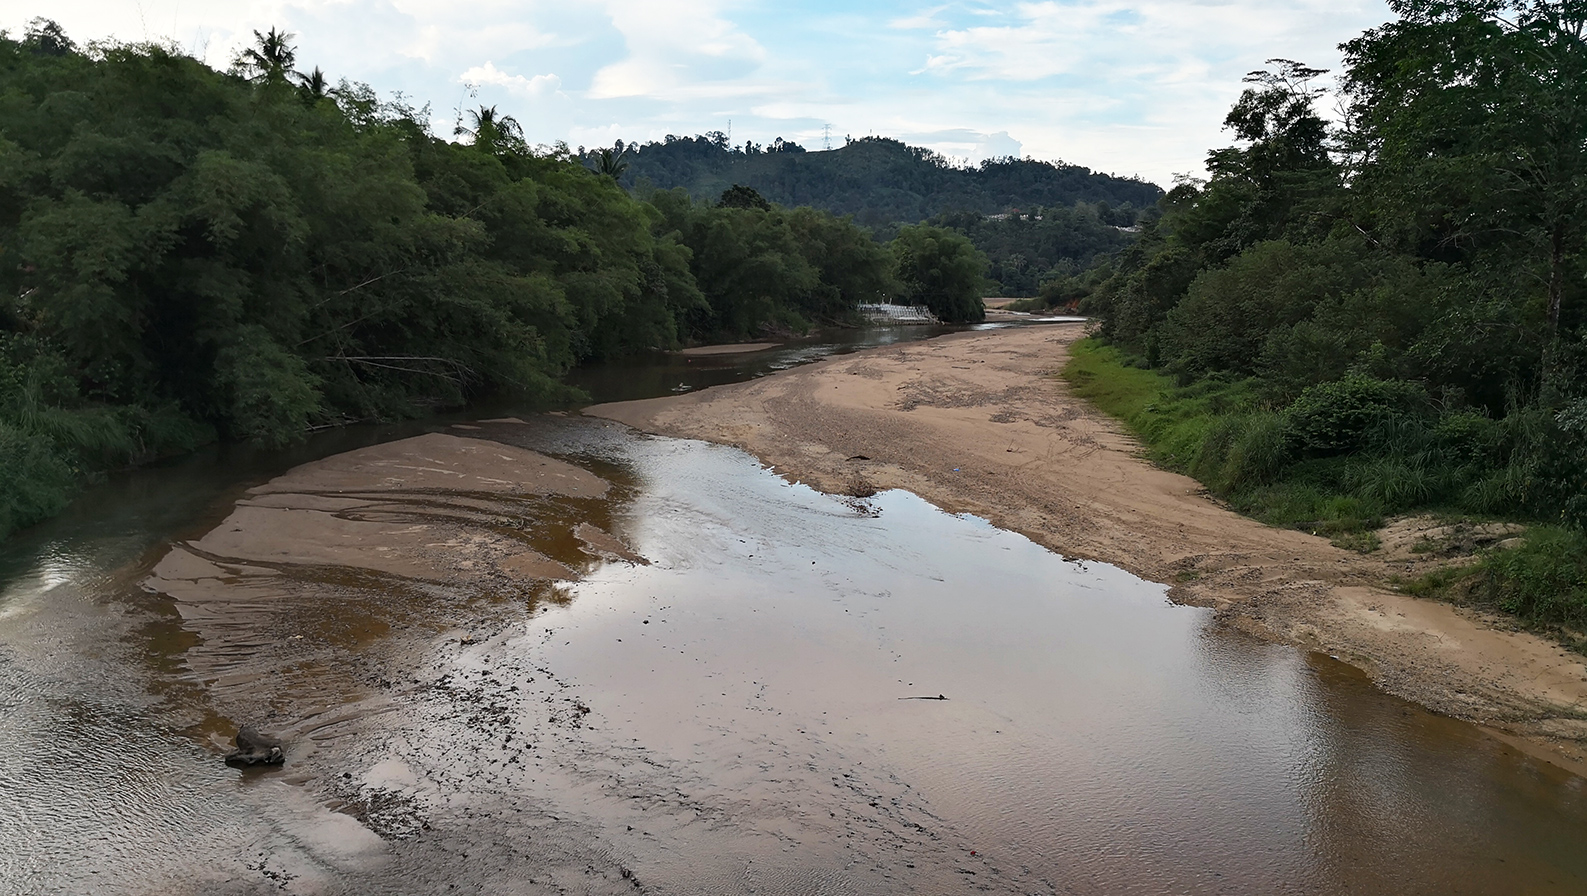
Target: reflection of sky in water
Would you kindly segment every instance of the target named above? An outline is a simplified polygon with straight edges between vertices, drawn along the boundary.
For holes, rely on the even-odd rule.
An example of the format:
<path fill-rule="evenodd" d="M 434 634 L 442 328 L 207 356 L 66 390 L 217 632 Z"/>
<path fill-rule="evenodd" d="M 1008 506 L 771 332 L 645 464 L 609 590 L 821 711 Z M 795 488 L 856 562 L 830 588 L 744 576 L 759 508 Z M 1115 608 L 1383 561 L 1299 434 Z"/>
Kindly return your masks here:
<path fill-rule="evenodd" d="M 1579 892 L 1587 883 L 1587 809 L 1578 779 L 1514 754 L 1470 726 L 1438 718 L 1383 695 L 1342 664 L 1220 629 L 1208 611 L 1167 605 L 1163 589 L 1101 564 L 1074 564 L 980 520 L 943 514 L 909 493 L 887 492 L 868 502 L 881 513 L 872 519 L 841 501 L 783 481 L 724 448 L 648 440 L 629 449 L 648 482 L 634 507 L 633 536 L 654 567 L 609 566 L 576 588 L 573 606 L 542 618 L 558 632 L 550 657 L 618 727 L 616 736 L 663 746 L 710 769 L 715 750 L 753 758 L 767 741 L 808 739 L 807 730 L 852 747 L 855 764 L 885 764 L 930 799 L 934 811 L 1007 857 L 1084 889 L 1112 892 L 1218 892 L 1225 883 L 1242 892 L 1443 892 L 1473 884 L 1479 891 L 1521 882 L 1539 892 Z M 942 692 L 949 702 L 898 700 Z"/>

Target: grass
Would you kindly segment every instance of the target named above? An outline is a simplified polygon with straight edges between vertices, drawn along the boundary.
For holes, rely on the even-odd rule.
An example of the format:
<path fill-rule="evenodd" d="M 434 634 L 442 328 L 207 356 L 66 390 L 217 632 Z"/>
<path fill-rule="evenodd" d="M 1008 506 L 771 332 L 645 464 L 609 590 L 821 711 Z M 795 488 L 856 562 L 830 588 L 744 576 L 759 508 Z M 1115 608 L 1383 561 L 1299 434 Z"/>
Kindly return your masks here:
<path fill-rule="evenodd" d="M 1383 509 L 1379 502 L 1348 493 L 1337 487 L 1343 465 L 1339 459 L 1295 462 L 1288 453 L 1282 417 L 1262 405 L 1254 381 L 1210 378 L 1183 388 L 1162 373 L 1137 366 L 1119 350 L 1089 338 L 1073 344 L 1070 359 L 1061 374 L 1075 393 L 1121 421 L 1142 444 L 1148 457 L 1160 466 L 1192 476 L 1236 510 L 1274 526 L 1299 529 L 1341 540 L 1342 544 L 1361 551 L 1376 548 L 1376 539 L 1367 535 L 1382 523 Z"/>
<path fill-rule="evenodd" d="M 1555 637 L 1578 652 L 1587 654 L 1587 535 L 1578 530 L 1551 526 L 1536 526 L 1528 530 L 1521 545 L 1485 551 L 1473 564 L 1437 569 L 1401 584 L 1401 589 L 1413 595 L 1438 599 L 1508 614 Z"/>
<path fill-rule="evenodd" d="M 1328 538 L 1339 547 L 1369 553 L 1380 547 L 1376 531 L 1389 514 L 1419 510 L 1488 515 L 1482 507 L 1462 506 L 1468 496 L 1482 497 L 1483 478 L 1501 478 L 1509 473 L 1458 468 L 1439 455 L 1418 432 L 1394 433 L 1375 452 L 1307 459 L 1295 457 L 1287 447 L 1283 416 L 1262 404 L 1255 381 L 1208 379 L 1185 387 L 1114 348 L 1087 338 L 1074 344 L 1062 375 L 1076 394 L 1125 424 L 1155 464 L 1196 478 L 1237 511 L 1273 526 L 1298 529 Z M 1471 604 L 1514 615 L 1528 624 L 1550 630 L 1581 651 L 1587 648 L 1587 536 L 1580 529 L 1546 525 L 1531 525 L 1520 545 L 1486 550 L 1469 566 L 1434 571 L 1402 586 L 1410 593 Z"/>

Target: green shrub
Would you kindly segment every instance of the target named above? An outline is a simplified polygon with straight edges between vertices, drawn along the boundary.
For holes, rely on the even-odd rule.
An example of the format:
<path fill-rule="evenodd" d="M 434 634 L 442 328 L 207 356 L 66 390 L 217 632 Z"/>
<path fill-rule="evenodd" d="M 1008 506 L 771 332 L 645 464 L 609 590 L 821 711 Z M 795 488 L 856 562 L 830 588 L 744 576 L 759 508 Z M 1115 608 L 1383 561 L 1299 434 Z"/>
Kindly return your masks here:
<path fill-rule="evenodd" d="M 1401 381 L 1383 380 L 1360 376 L 1350 376 L 1343 379 L 1307 387 L 1286 410 L 1292 444 L 1298 453 L 1318 457 L 1333 456 L 1362 448 L 1369 433 L 1394 420 L 1426 412 L 1429 408 L 1426 393 L 1418 384 Z"/>
<path fill-rule="evenodd" d="M 1218 490 L 1227 492 L 1272 483 L 1293 459 L 1288 440 L 1288 426 L 1282 415 L 1267 410 L 1248 414 L 1217 417 L 1207 428 L 1188 472 Z"/>
<path fill-rule="evenodd" d="M 1503 610 L 1537 622 L 1566 625 L 1579 628 L 1587 625 L 1587 534 L 1576 530 L 1541 525 L 1530 530 L 1521 546 L 1492 552 L 1480 564 L 1484 597 Z"/>
<path fill-rule="evenodd" d="M 5 422 L 0 421 L 0 475 L 0 537 L 59 512 L 76 492 L 78 472 L 49 439 L 39 434 L 27 432 Z"/>

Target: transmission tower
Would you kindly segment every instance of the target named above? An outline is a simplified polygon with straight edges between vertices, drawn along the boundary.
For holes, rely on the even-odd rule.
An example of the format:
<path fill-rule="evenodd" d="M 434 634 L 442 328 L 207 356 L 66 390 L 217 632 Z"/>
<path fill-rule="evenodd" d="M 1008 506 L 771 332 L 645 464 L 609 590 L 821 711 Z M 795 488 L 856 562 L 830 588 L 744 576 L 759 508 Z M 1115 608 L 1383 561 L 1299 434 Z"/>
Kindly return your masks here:
<path fill-rule="evenodd" d="M 823 150 L 831 150 L 830 129 L 830 123 L 823 125 Z"/>

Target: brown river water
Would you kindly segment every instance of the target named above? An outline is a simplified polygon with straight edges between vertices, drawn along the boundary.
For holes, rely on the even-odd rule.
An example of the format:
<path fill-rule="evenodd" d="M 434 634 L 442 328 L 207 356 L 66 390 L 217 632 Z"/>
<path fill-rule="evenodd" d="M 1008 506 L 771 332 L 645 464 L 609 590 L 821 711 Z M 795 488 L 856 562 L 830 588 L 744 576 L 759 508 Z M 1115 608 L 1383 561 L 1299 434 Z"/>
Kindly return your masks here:
<path fill-rule="evenodd" d="M 55 520 L 10 540 L 0 554 L 0 894 L 450 893 L 1587 893 L 1587 781 L 1513 750 L 1483 731 L 1381 694 L 1357 671 L 1328 657 L 1257 641 L 1219 626 L 1208 611 L 1169 604 L 1165 588 L 1101 564 L 1072 562 L 976 518 L 946 514 L 907 492 L 836 498 L 787 482 L 737 450 L 646 436 L 600 420 L 526 413 L 520 423 L 350 429 L 286 454 L 223 450 L 115 478 Z M 218 647 L 166 597 L 139 586 L 174 543 L 198 539 L 225 518 L 244 491 L 304 461 L 431 430 L 531 449 L 574 464 L 611 483 L 600 503 L 543 503 L 509 524 L 580 579 L 526 588 L 401 589 L 317 570 L 316 586 L 340 596 L 279 613 L 249 651 L 281 663 L 219 678 L 198 673 Z M 678 359 L 583 374 L 585 386 L 605 399 L 725 382 L 842 349 L 813 343 L 755 357 Z M 284 770 L 243 773 L 222 765 L 219 742 L 241 722 L 247 706 L 294 733 Z M 571 537 L 593 518 L 647 562 L 619 560 Z M 294 655 L 298 636 L 321 646 Z"/>

